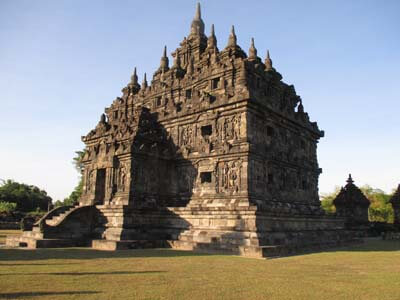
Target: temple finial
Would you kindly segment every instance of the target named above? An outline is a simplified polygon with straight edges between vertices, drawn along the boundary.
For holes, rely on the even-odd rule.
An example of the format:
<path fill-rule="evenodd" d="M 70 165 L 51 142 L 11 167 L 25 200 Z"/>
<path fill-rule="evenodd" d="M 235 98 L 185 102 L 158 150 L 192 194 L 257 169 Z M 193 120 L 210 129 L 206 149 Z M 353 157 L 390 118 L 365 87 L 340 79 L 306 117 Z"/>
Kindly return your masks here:
<path fill-rule="evenodd" d="M 134 93 L 137 93 L 140 89 L 140 84 L 139 86 L 138 81 L 137 70 L 135 66 L 134 71 L 131 77 L 131 81 L 128 85 L 130 91 Z"/>
<path fill-rule="evenodd" d="M 191 35 L 204 35 L 204 23 L 202 19 L 201 18 L 201 10 L 200 3 L 197 3 L 197 5 L 195 15 L 193 20 L 191 24 Z"/>
<path fill-rule="evenodd" d="M 353 179 L 352 178 L 351 174 L 349 174 L 349 176 L 347 180 L 347 183 L 350 184 L 354 183 Z"/>
<path fill-rule="evenodd" d="M 200 20 L 201 18 L 201 7 L 199 1 L 196 6 L 196 11 L 195 13 L 194 20 Z"/>
<path fill-rule="evenodd" d="M 267 54 L 266 56 L 265 63 L 266 71 L 269 71 L 273 69 L 273 64 L 271 59 L 270 56 L 269 50 L 267 50 Z"/>
<path fill-rule="evenodd" d="M 168 47 L 164 46 L 163 55 L 160 62 L 160 70 L 163 71 L 167 71 L 169 68 L 169 60 L 167 56 L 167 48 Z"/>
<path fill-rule="evenodd" d="M 142 84 L 142 88 L 146 89 L 148 86 L 146 73 L 144 73 L 144 76 Z"/>
<path fill-rule="evenodd" d="M 137 70 L 135 66 L 134 71 L 134 72 L 132 76 L 131 77 L 131 83 L 133 84 L 137 84 L 138 82 Z"/>
<path fill-rule="evenodd" d="M 257 57 L 257 49 L 255 47 L 254 42 L 254 38 L 252 38 L 251 41 L 251 45 L 249 49 L 249 59 L 256 59 Z"/>
<path fill-rule="evenodd" d="M 217 40 L 215 34 L 214 24 L 212 24 L 211 27 L 211 33 L 209 39 L 208 37 L 207 45 L 208 43 L 208 48 L 213 48 L 217 46 Z"/>
<path fill-rule="evenodd" d="M 233 47 L 237 45 L 237 37 L 236 37 L 234 25 L 232 25 L 231 30 L 231 31 L 228 42 L 228 47 Z"/>

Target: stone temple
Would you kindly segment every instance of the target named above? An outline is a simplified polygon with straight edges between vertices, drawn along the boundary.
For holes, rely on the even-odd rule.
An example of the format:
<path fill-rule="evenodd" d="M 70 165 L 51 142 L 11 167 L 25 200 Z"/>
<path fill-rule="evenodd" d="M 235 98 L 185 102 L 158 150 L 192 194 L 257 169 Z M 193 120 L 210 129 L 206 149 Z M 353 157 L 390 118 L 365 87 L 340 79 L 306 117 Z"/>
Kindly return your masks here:
<path fill-rule="evenodd" d="M 77 206 L 57 208 L 49 213 L 19 239 L 8 239 L 9 244 L 31 247 L 47 247 L 75 245 L 90 245 L 95 248 L 108 250 L 147 247 L 169 247 L 180 249 L 237 254 L 254 257 L 263 257 L 290 253 L 303 249 L 336 245 L 351 238 L 345 229 L 345 219 L 338 216 L 327 216 L 321 208 L 318 193 L 318 177 L 321 172 L 317 159 L 317 142 L 324 135 L 315 122 L 311 122 L 293 85 L 286 84 L 274 67 L 268 51 L 264 61 L 259 57 L 253 39 L 247 54 L 237 43 L 237 38 L 233 26 L 227 45 L 218 45 L 213 24 L 207 37 L 198 4 L 189 34 L 172 53 L 173 61 L 171 65 L 165 48 L 158 68 L 149 83 L 145 74 L 140 85 L 135 71 L 129 83 L 105 111 L 96 127 L 82 138 L 86 146 L 83 162 L 83 193 Z"/>

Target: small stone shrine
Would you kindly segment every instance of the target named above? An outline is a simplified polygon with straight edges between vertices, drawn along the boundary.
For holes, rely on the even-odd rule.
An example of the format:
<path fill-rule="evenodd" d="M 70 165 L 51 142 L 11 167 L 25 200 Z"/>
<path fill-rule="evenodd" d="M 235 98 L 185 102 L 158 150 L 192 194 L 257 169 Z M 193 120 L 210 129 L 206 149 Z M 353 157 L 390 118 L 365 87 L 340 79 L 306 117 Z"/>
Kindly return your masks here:
<path fill-rule="evenodd" d="M 296 93 L 294 86 L 283 82 L 281 74 L 275 69 L 268 51 L 264 60 L 260 58 L 253 39 L 247 54 L 238 44 L 234 27 L 232 27 L 227 45 L 219 46 L 213 25 L 207 38 L 199 4 L 189 34 L 172 53 L 173 61 L 171 67 L 165 47 L 158 67 L 149 83 L 145 73 L 141 85 L 135 70 L 129 83 L 105 111 L 96 127 L 81 139 L 87 144 L 83 160 L 83 192 L 78 206 L 57 208 L 48 214 L 20 238 L 8 239 L 8 244 L 31 247 L 44 247 L 86 245 L 105 250 L 146 247 L 167 247 L 197 251 L 229 253 L 255 257 L 282 255 L 315 247 L 334 246 L 352 239 L 344 229 L 344 218 L 325 215 L 318 196 L 318 178 L 321 172 L 317 159 L 317 142 L 324 134 L 305 112 L 302 100 Z M 338 209 L 346 218 L 351 214 L 359 221 L 367 220 L 368 204 L 350 180 L 343 193 L 349 195 L 350 206 L 337 200 Z"/>
<path fill-rule="evenodd" d="M 339 193 L 333 202 L 336 208 L 336 213 L 338 216 L 346 218 L 346 224 L 350 227 L 364 225 L 368 224 L 368 209 L 370 205 L 370 202 L 365 196 L 359 188 L 355 185 L 353 180 L 350 174 L 345 187 L 342 187 Z"/>

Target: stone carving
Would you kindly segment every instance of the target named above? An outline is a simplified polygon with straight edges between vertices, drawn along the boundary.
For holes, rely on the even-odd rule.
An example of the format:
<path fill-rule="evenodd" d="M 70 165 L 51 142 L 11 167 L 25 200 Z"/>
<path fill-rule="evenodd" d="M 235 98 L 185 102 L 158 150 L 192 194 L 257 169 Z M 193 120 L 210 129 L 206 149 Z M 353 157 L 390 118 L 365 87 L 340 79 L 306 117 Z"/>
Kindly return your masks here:
<path fill-rule="evenodd" d="M 189 126 L 182 126 L 181 129 L 181 146 L 185 146 L 190 145 L 190 147 L 193 143 L 193 131 L 191 125 L 187 125 Z"/>
<path fill-rule="evenodd" d="M 86 188 L 87 191 L 90 192 L 94 189 L 95 185 L 95 174 L 96 170 L 91 170 L 90 172 L 89 170 L 88 176 L 86 182 L 87 183 Z"/>
<path fill-rule="evenodd" d="M 239 160 L 233 160 L 235 161 L 230 161 L 221 163 L 220 168 L 220 175 L 218 176 L 221 180 L 220 190 L 223 192 L 234 193 L 238 193 L 241 189 L 241 184 L 242 166 L 242 162 Z"/>
<path fill-rule="evenodd" d="M 122 164 L 119 168 L 118 171 L 118 177 L 117 190 L 123 192 L 125 192 L 125 187 L 127 180 L 127 171 L 125 167 L 126 166 Z"/>
<path fill-rule="evenodd" d="M 242 115 L 235 115 L 231 117 L 227 117 L 223 118 L 223 120 L 220 125 L 219 132 L 221 133 L 219 138 L 223 141 L 230 140 L 239 140 L 240 136 L 241 116 Z"/>

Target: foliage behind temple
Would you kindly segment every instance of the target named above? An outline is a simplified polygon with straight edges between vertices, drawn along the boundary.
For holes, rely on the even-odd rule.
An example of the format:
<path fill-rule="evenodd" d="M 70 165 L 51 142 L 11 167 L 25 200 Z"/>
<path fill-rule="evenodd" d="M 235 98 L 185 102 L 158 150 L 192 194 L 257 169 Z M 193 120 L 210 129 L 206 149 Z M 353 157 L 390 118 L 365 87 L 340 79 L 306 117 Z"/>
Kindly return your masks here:
<path fill-rule="evenodd" d="M 0 186 L 0 203 L 15 203 L 15 210 L 25 212 L 37 210 L 42 210 L 44 211 L 48 209 L 48 205 L 51 203 L 52 199 L 47 194 L 44 190 L 42 190 L 35 186 L 16 182 L 12 180 L 8 179 Z M 14 205 L 7 205 L 10 207 L 14 206 Z M 3 207 L 7 206 L 4 204 Z"/>
<path fill-rule="evenodd" d="M 384 222 L 393 223 L 393 218 L 394 218 L 392 206 L 389 202 L 392 193 L 390 194 L 386 193 L 380 189 L 376 189 L 368 185 L 363 185 L 365 186 L 360 187 L 361 190 L 368 199 L 370 200 L 371 204 L 369 208 L 369 221 L 374 222 Z M 327 194 L 321 195 L 321 204 L 324 210 L 328 213 L 335 213 L 335 208 L 332 202 L 339 192 L 340 188 L 336 186 L 334 192 Z"/>

